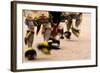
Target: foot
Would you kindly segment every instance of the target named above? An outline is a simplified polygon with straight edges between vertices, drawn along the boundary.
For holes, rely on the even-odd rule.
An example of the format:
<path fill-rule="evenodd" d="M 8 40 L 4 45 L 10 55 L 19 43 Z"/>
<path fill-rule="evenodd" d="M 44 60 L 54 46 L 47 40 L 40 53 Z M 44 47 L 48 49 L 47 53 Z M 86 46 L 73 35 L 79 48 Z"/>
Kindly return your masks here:
<path fill-rule="evenodd" d="M 25 58 L 27 58 L 29 60 L 35 60 L 37 55 L 36 51 L 35 50 L 31 48 L 32 49 L 27 48 L 29 49 L 25 52 Z"/>
<path fill-rule="evenodd" d="M 40 43 L 37 47 L 38 49 L 45 54 L 50 54 L 50 47 L 48 43 L 49 42 L 44 41 L 46 42 Z"/>
<path fill-rule="evenodd" d="M 67 31 L 64 33 L 66 38 L 69 39 L 70 39 L 71 35 L 71 32 Z"/>
<path fill-rule="evenodd" d="M 64 39 L 64 36 L 61 36 L 60 39 Z"/>
<path fill-rule="evenodd" d="M 79 29 L 76 29 L 72 27 L 72 33 L 77 37 L 79 37 L 80 31 Z"/>
<path fill-rule="evenodd" d="M 47 55 L 52 54 L 49 52 L 51 51 L 47 49 L 49 48 L 42 48 L 41 51 L 45 54 L 49 54 Z"/>

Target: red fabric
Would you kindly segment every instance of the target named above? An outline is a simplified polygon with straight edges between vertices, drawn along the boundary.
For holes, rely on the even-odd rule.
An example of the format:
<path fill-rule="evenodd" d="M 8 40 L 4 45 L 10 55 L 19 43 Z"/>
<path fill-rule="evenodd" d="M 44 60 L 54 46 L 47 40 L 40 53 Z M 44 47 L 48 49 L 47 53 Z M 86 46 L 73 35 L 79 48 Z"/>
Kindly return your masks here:
<path fill-rule="evenodd" d="M 54 37 L 56 36 L 57 32 L 57 26 L 53 27 L 53 30 L 51 32 L 51 36 Z"/>

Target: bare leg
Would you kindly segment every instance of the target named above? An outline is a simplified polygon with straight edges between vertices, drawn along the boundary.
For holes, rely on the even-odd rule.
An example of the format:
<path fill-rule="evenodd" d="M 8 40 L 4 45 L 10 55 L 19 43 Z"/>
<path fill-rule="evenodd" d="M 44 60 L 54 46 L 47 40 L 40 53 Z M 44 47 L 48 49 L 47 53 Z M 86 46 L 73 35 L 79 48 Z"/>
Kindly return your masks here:
<path fill-rule="evenodd" d="M 70 30 L 72 25 L 72 20 L 68 20 L 67 24 L 66 22 L 67 29 L 68 30 L 64 33 L 66 38 L 69 39 L 70 39 L 71 34 Z"/>
<path fill-rule="evenodd" d="M 70 31 L 72 24 L 72 20 L 69 20 L 67 25 L 66 23 L 67 27 L 67 31 Z"/>
<path fill-rule="evenodd" d="M 75 26 L 78 28 L 82 21 L 82 13 L 79 13 L 79 14 L 76 18 Z"/>
<path fill-rule="evenodd" d="M 43 33 L 44 41 L 48 41 L 50 37 L 51 33 L 51 27 L 50 23 L 46 23 L 48 24 L 44 24 L 43 28 L 43 32 L 45 33 Z"/>
<path fill-rule="evenodd" d="M 28 42 L 27 40 L 28 46 L 28 47 L 32 47 L 34 36 L 34 32 L 31 32 L 30 36 L 28 38 Z"/>
<path fill-rule="evenodd" d="M 75 26 L 78 28 L 81 22 L 81 19 L 76 19 Z"/>

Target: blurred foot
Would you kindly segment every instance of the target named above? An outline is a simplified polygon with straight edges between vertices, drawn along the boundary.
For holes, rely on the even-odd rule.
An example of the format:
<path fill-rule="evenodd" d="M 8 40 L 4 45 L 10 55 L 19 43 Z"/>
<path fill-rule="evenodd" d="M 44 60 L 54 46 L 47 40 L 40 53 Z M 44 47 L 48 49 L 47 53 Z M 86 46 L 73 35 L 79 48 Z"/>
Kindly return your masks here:
<path fill-rule="evenodd" d="M 70 39 L 71 35 L 71 32 L 67 31 L 64 33 L 66 38 L 69 39 Z"/>
<path fill-rule="evenodd" d="M 80 31 L 79 29 L 76 29 L 72 27 L 72 33 L 77 37 L 79 37 Z"/>
<path fill-rule="evenodd" d="M 36 51 L 34 49 L 30 48 L 29 47 L 25 53 L 25 58 L 27 58 L 29 60 L 35 60 L 37 55 Z"/>
<path fill-rule="evenodd" d="M 64 39 L 64 36 L 61 36 L 60 39 Z"/>
<path fill-rule="evenodd" d="M 45 54 L 50 54 L 50 47 L 47 41 L 44 42 L 39 44 L 38 44 L 37 48 L 42 52 Z"/>

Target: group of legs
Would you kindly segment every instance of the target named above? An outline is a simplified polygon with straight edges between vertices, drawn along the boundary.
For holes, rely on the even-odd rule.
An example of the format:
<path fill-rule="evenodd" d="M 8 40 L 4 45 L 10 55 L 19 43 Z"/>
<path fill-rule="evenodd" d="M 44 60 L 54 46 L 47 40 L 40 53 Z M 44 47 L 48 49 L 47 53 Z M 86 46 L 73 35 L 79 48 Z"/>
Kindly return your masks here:
<path fill-rule="evenodd" d="M 30 17 L 26 18 L 25 22 L 28 27 L 28 28 L 25 38 L 25 44 L 28 45 L 28 48 L 26 52 L 25 53 L 25 57 L 29 59 L 30 60 L 31 60 L 35 59 L 37 54 L 36 52 L 32 47 L 33 42 L 34 38 L 34 27 L 37 26 L 37 30 L 39 29 L 40 31 L 41 25 L 43 25 L 42 28 L 42 32 L 44 40 L 44 42 L 39 44 L 37 47 L 37 48 L 46 54 L 50 54 L 50 50 L 53 49 L 61 49 L 59 48 L 60 44 L 60 39 L 64 39 L 64 34 L 66 38 L 69 39 L 70 39 L 71 33 L 71 31 L 72 29 L 72 33 L 76 36 L 78 37 L 79 33 L 79 29 L 78 28 L 81 22 L 81 19 L 82 13 L 74 14 L 73 13 L 68 15 L 65 14 L 64 16 L 66 17 L 63 19 L 68 21 L 66 22 L 65 20 L 66 28 L 67 26 L 67 31 L 65 32 L 63 31 L 63 27 L 62 29 L 59 25 L 61 21 L 61 18 L 62 12 L 49 12 L 49 14 L 50 18 L 48 22 L 43 23 L 39 24 L 32 19 Z M 73 27 L 73 20 L 75 20 L 75 27 Z"/>

